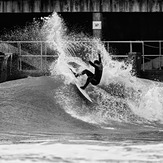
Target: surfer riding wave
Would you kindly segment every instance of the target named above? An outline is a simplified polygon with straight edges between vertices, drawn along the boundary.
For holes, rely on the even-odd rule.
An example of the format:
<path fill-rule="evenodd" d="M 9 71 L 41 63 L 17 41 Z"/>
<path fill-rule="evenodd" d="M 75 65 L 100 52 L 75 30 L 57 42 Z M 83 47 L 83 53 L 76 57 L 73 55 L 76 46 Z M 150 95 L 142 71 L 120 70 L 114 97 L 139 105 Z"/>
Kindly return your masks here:
<path fill-rule="evenodd" d="M 90 71 L 86 69 L 84 70 L 80 73 L 75 74 L 75 78 L 76 77 L 86 74 L 88 77 L 86 83 L 85 82 L 84 86 L 79 87 L 82 89 L 85 89 L 88 85 L 90 83 L 93 85 L 98 85 L 100 83 L 102 75 L 103 70 L 103 66 L 101 61 L 101 57 L 100 53 L 98 53 L 99 59 L 100 60 L 95 60 L 94 63 L 90 61 L 89 60 L 89 64 L 95 68 L 95 72 L 94 74 Z"/>

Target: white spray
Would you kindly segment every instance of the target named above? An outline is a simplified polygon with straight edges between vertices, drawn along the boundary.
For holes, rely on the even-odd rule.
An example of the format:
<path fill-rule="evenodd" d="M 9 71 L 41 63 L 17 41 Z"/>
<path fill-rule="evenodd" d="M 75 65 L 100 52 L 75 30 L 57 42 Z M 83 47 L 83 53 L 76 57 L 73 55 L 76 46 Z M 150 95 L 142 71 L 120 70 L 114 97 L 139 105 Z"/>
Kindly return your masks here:
<path fill-rule="evenodd" d="M 93 69 L 88 63 L 89 60 L 93 61 L 94 59 L 98 58 L 97 52 L 101 53 L 104 69 L 101 82 L 100 84 L 101 88 L 97 88 L 99 91 L 102 87 L 104 92 L 101 96 L 101 100 L 99 104 L 95 109 L 98 107 L 98 111 L 96 110 L 95 116 L 102 113 L 99 109 L 107 108 L 105 119 L 108 119 L 110 111 L 114 112 L 113 113 L 113 119 L 126 122 L 129 122 L 140 117 L 139 122 L 154 121 L 158 121 L 163 124 L 163 101 L 161 97 L 163 96 L 163 89 L 160 85 L 158 88 L 154 82 L 145 80 L 139 79 L 131 74 L 132 66 L 131 64 L 127 65 L 123 62 L 120 62 L 112 59 L 111 55 L 107 52 L 103 44 L 100 40 L 80 34 L 73 33 L 68 35 L 66 32 L 66 28 L 62 19 L 58 15 L 57 13 L 54 13 L 48 17 L 44 19 L 44 24 L 42 30 L 46 37 L 46 41 L 49 42 L 49 47 L 57 51 L 58 58 L 50 67 L 52 76 L 58 74 L 63 75 L 67 84 L 72 83 L 72 75 L 68 67 L 74 68 L 75 71 L 79 72 L 86 68 L 93 71 Z M 107 104 L 103 104 L 105 100 L 110 101 L 115 105 Z M 111 89 L 110 83 L 114 86 L 113 93 L 109 92 Z M 124 105 L 129 108 L 126 112 Z M 121 108 L 122 115 L 119 114 Z M 68 64 L 73 62 L 75 65 Z M 114 104 L 118 102 L 118 106 Z M 117 94 L 124 94 L 122 99 L 122 95 Z M 119 86 L 117 90 L 116 86 Z M 158 84 L 161 85 L 161 83 Z M 116 111 L 119 110 L 119 112 Z"/>

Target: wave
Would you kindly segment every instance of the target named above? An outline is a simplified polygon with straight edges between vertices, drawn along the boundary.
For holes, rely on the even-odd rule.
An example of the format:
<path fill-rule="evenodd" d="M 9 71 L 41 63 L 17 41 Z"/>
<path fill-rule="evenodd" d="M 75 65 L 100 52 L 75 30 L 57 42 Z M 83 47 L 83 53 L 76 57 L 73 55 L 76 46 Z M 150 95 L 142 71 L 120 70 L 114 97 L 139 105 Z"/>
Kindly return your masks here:
<path fill-rule="evenodd" d="M 50 66 L 51 77 L 30 78 L 1 83 L 0 88 L 0 124 L 2 132 L 18 132 L 18 131 L 31 133 L 73 133 L 92 132 L 108 128 L 111 129 L 127 129 L 151 127 L 158 128 L 163 128 L 163 87 L 162 83 L 137 78 L 132 72 L 132 64 L 127 64 L 124 62 L 120 62 L 112 59 L 111 55 L 107 52 L 104 45 L 100 40 L 86 36 L 82 34 L 75 34 L 67 35 L 65 31 L 65 27 L 62 19 L 54 12 L 49 18 L 45 20 L 42 31 L 46 37 L 45 38 L 49 43 L 49 48 L 57 53 L 58 57 Z M 93 72 L 94 70 L 88 63 L 89 60 L 93 61 L 94 59 L 98 58 L 97 52 L 101 53 L 104 68 L 102 78 L 100 84 L 97 86 L 88 85 L 87 92 L 94 103 L 89 102 L 80 92 L 74 84 L 74 77 L 69 68 L 72 68 L 75 72 L 80 72 L 84 69 L 87 69 Z M 80 78 L 82 84 L 86 81 L 86 75 Z"/>
<path fill-rule="evenodd" d="M 59 104 L 65 110 L 72 116 L 87 122 L 99 125 L 102 127 L 109 127 L 116 125 L 123 126 L 126 124 L 145 125 L 153 126 L 157 126 L 157 124 L 162 124 L 162 107 L 161 103 L 162 97 L 161 99 L 162 93 L 159 89 L 163 87 L 161 83 L 159 87 L 154 86 L 156 83 L 153 86 L 153 82 L 150 82 L 145 80 L 143 81 L 144 85 L 143 88 L 146 88 L 146 90 L 141 89 L 139 90 L 134 89 L 134 87 L 127 87 L 123 84 L 117 83 L 119 82 L 111 83 L 108 86 L 104 85 L 97 86 L 88 85 L 87 92 L 94 103 L 90 103 L 79 91 L 73 83 L 64 84 L 64 86 L 58 89 L 55 96 Z"/>
<path fill-rule="evenodd" d="M 157 124 L 153 121 L 147 117 L 146 119 L 147 114 L 153 114 L 148 112 L 144 114 L 137 114 L 135 110 L 134 111 L 126 101 L 126 97 L 118 97 L 116 92 L 114 97 L 113 94 L 110 94 L 107 88 L 96 87 L 89 85 L 89 94 L 92 99 L 97 102 L 92 103 L 87 100 L 78 90 L 74 84 L 70 83 L 70 84 L 64 83 L 65 79 L 61 76 L 56 75 L 52 77 L 44 77 L 30 78 L 1 83 L 0 88 L 0 116 L 1 138 L 3 133 L 9 133 L 11 137 L 20 133 L 26 133 L 24 137 L 31 135 L 43 135 L 41 136 L 47 135 L 69 133 L 98 133 L 104 133 L 106 128 L 110 134 L 110 129 L 140 129 L 144 130 L 147 126 L 151 128 L 151 127 L 162 128 L 160 123 Z M 150 81 L 145 81 L 143 82 L 147 83 Z"/>
<path fill-rule="evenodd" d="M 134 74 L 132 66 L 132 62 L 118 61 L 113 59 L 109 52 L 105 48 L 105 46 L 99 39 L 90 37 L 80 33 L 76 33 L 66 34 L 66 27 L 62 18 L 55 13 L 54 13 L 46 19 L 43 27 L 44 31 L 48 31 L 46 34 L 46 40 L 50 42 L 49 47 L 54 50 L 58 51 L 58 59 L 52 63 L 50 67 L 52 76 L 63 76 L 64 86 L 58 90 L 57 99 L 62 108 L 75 117 L 83 120 L 87 122 L 97 124 L 101 126 L 106 126 L 116 122 L 120 125 L 126 124 L 134 124 L 155 125 L 163 123 L 163 102 L 162 98 L 163 94 L 162 83 L 141 79 L 137 78 Z M 94 102 L 93 105 L 85 101 L 79 94 L 73 84 L 74 77 L 71 73 L 69 69 L 70 68 L 77 72 L 81 72 L 82 70 L 87 69 L 93 72 L 95 70 L 88 63 L 89 60 L 93 61 L 98 57 L 97 53 L 101 54 L 104 69 L 100 85 L 96 87 L 89 85 L 88 89 L 88 93 Z M 86 81 L 86 75 L 80 78 L 82 84 Z"/>

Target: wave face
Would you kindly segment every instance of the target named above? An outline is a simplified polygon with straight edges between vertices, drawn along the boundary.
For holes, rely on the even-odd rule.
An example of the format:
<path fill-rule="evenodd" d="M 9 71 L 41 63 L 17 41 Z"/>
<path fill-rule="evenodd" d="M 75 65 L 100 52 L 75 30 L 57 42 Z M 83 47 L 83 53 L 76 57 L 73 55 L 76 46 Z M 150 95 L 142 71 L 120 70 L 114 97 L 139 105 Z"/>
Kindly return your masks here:
<path fill-rule="evenodd" d="M 130 106 L 131 101 L 136 102 L 132 99 L 130 99 L 128 94 L 122 97 L 122 94 L 117 95 L 120 89 L 116 92 L 115 90 L 111 91 L 109 89 L 113 89 L 113 85 L 111 85 L 106 88 L 95 87 L 90 85 L 88 88 L 88 92 L 91 98 L 97 102 L 93 103 L 89 102 L 78 90 L 74 84 L 65 84 L 65 79 L 60 75 L 56 75 L 52 77 L 46 77 L 30 78 L 1 83 L 0 88 L 0 119 L 1 137 L 3 137 L 3 133 L 5 133 L 5 137 L 13 137 L 19 133 L 25 133 L 23 138 L 21 134 L 21 139 L 33 135 L 32 137 L 37 136 L 52 135 L 56 134 L 71 133 L 75 134 L 76 133 L 99 133 L 114 132 L 107 129 L 127 129 L 133 130 L 137 129 L 141 131 L 148 127 L 162 128 L 161 123 L 151 119 L 151 115 L 157 111 L 151 113 L 147 110 L 143 110 L 146 114 L 142 114 L 139 108 L 135 111 L 133 106 Z M 148 81 L 144 81 L 145 85 L 149 85 Z"/>
<path fill-rule="evenodd" d="M 50 49 L 57 53 L 58 57 L 50 66 L 51 77 L 30 78 L 2 83 L 0 86 L 0 119 L 1 131 L 8 132 L 14 132 L 18 131 L 32 133 L 30 132 L 45 133 L 78 133 L 100 131 L 104 129 L 114 129 L 123 128 L 132 129 L 136 126 L 138 129 L 147 127 L 158 128 L 163 128 L 163 90 L 162 83 L 136 78 L 132 72 L 132 64 L 127 64 L 124 62 L 120 62 L 112 59 L 111 55 L 107 52 L 102 42 L 96 38 L 92 38 L 83 34 L 75 33 L 67 34 L 63 20 L 55 12 L 47 18 L 44 18 L 44 22 L 42 28 L 42 35 L 48 43 Z M 101 53 L 104 68 L 101 83 L 97 86 L 88 85 L 87 92 L 93 101 L 93 103 L 89 102 L 79 91 L 74 84 L 74 77 L 69 68 L 72 68 L 75 72 L 80 72 L 84 69 L 88 69 L 93 72 L 95 70 L 88 64 L 88 60 L 93 60 L 98 58 L 97 52 Z M 86 76 L 78 78 L 83 85 L 87 77 Z"/>
<path fill-rule="evenodd" d="M 33 133 L 39 134 L 43 133 L 47 134 L 70 133 L 79 133 L 93 130 L 98 127 L 96 127 L 81 120 L 72 117 L 70 114 L 66 113 L 64 109 L 58 100 L 59 90 L 64 87 L 64 85 L 61 79 L 57 77 L 58 78 L 44 77 L 40 77 L 36 78 L 30 78 L 1 83 L 0 88 L 0 123 L 1 133 L 12 133 L 14 138 L 14 134 L 18 134 L 19 132 L 24 133 L 29 133 L 23 136 L 27 136 Z"/>

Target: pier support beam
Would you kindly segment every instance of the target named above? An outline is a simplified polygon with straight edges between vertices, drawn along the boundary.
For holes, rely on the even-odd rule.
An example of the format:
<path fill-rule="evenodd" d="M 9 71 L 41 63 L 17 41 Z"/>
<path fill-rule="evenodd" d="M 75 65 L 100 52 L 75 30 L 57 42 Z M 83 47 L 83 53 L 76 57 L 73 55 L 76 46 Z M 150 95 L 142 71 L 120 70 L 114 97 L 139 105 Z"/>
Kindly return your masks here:
<path fill-rule="evenodd" d="M 92 30 L 93 28 L 93 36 L 97 38 L 102 39 L 102 13 L 93 13 Z"/>

